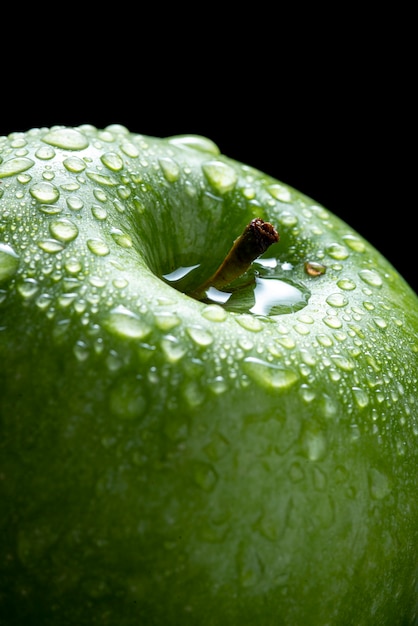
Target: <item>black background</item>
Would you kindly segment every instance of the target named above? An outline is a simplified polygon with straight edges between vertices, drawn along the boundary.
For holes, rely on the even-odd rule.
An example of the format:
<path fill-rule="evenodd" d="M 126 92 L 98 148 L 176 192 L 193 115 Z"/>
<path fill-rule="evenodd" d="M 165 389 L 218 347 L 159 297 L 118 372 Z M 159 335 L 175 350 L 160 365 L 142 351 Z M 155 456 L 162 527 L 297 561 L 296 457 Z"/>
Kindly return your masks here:
<path fill-rule="evenodd" d="M 366 22 L 364 15 L 328 15 L 332 28 L 317 15 L 297 14 L 281 22 L 260 10 L 253 15 L 234 15 L 225 23 L 198 20 L 179 25 L 178 16 L 167 16 L 164 23 L 152 21 L 138 24 L 108 15 L 100 27 L 75 18 L 51 41 L 46 34 L 29 42 L 24 63 L 19 59 L 7 66 L 1 77 L 0 134 L 58 124 L 79 125 L 87 122 L 100 128 L 117 122 L 138 133 L 160 136 L 188 133 L 204 134 L 216 142 L 223 153 L 258 168 L 291 185 L 336 213 L 380 250 L 414 288 L 418 290 L 415 257 L 415 105 L 407 15 L 394 14 L 372 16 Z"/>

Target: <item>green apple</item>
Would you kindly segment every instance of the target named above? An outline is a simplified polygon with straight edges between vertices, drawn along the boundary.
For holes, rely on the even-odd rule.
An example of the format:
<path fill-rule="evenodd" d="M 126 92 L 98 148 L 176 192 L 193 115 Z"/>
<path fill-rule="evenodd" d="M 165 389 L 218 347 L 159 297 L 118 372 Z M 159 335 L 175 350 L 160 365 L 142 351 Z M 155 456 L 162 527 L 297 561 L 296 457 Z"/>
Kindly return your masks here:
<path fill-rule="evenodd" d="M 43 626 L 405 626 L 418 622 L 418 297 L 393 266 L 346 223 L 301 193 L 255 169 L 224 156 L 210 139 L 198 136 L 157 138 L 136 134 L 117 124 L 102 130 L 88 125 L 34 129 L 0 137 L 0 623 L 6 626 L 32 624 Z M 280 237 L 226 281 L 209 280 L 254 219 L 270 225 Z"/>

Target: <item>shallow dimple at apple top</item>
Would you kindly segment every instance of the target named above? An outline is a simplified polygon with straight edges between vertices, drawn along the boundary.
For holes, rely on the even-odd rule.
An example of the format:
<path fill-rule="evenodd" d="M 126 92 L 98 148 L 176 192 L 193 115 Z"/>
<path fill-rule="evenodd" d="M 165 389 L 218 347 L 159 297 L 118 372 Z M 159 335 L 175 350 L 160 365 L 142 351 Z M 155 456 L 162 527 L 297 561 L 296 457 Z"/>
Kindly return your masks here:
<path fill-rule="evenodd" d="M 381 567 L 381 545 L 387 558 L 387 585 L 394 585 L 392 615 L 398 614 L 397 596 L 411 606 L 408 592 L 395 583 L 398 568 L 416 571 L 408 556 L 418 540 L 416 502 L 410 500 L 416 486 L 418 316 L 415 296 L 395 271 L 359 234 L 309 198 L 260 172 L 226 158 L 208 138 L 189 136 L 157 139 L 135 134 L 116 124 L 100 131 L 86 124 L 78 128 L 37 129 L 0 138 L 0 357 L 4 365 L 2 377 L 12 391 L 0 400 L 6 449 L 2 474 L 10 477 L 15 470 L 14 457 L 26 466 L 31 477 L 25 488 L 37 493 L 32 510 L 22 495 L 8 507 L 5 522 L 14 547 L 8 553 L 23 587 L 44 589 L 47 578 L 63 576 L 66 561 L 74 567 L 64 586 L 66 593 L 102 601 L 115 594 L 150 610 L 154 590 L 168 595 L 168 605 L 183 625 L 200 611 L 184 582 L 197 576 L 199 591 L 224 606 L 243 591 L 253 600 L 254 621 L 259 606 L 268 606 L 275 624 L 277 603 L 293 619 L 306 621 L 312 611 L 323 623 L 338 624 L 314 572 L 318 567 L 329 589 L 338 578 L 341 598 L 354 598 L 352 572 L 368 572 L 364 604 L 373 596 L 384 625 L 383 584 L 370 580 Z M 256 216 L 275 224 L 281 238 L 228 293 L 209 293 L 205 302 L 194 301 L 186 293 L 212 273 L 245 225 Z M 62 495 L 59 482 L 52 488 L 38 464 L 47 449 L 56 450 L 51 471 L 65 479 L 70 504 L 77 505 L 73 489 L 82 476 L 83 519 L 95 532 L 75 520 L 73 529 L 56 534 L 45 511 Z M 117 574 L 102 583 L 99 569 L 86 581 L 78 561 L 85 551 Z M 42 426 L 35 422 L 21 389 L 30 393 Z M 37 385 L 30 367 L 41 370 L 48 385 Z M 126 587 L 117 579 L 120 563 L 129 573 Z M 80 457 L 80 471 L 75 464 L 62 467 L 62 459 Z M 60 607 L 60 590 L 53 588 L 51 604 Z M 69 410 L 68 422 L 58 420 L 63 405 Z M 94 455 L 87 445 L 93 423 Z M 398 539 L 398 523 L 408 528 L 402 538 Z M 156 608 L 155 624 L 166 624 Z M 349 553 L 354 570 L 343 562 Z M 103 546 L 117 546 L 110 556 Z M 39 580 L 30 578 L 39 565 Z M 291 590 L 305 600 L 298 604 Z M 314 602 L 321 593 L 320 609 Z"/>

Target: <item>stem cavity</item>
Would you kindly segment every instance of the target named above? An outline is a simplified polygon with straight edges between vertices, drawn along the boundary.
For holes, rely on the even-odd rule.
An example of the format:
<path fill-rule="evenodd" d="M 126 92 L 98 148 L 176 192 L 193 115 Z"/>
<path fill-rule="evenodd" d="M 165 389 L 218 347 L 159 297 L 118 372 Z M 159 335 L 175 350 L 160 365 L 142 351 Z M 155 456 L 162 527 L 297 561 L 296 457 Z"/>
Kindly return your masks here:
<path fill-rule="evenodd" d="M 211 287 L 221 290 L 245 273 L 249 268 L 254 260 L 260 256 L 273 244 L 279 242 L 279 235 L 272 224 L 264 221 L 260 218 L 254 218 L 246 227 L 243 232 L 234 242 L 230 250 L 224 260 L 212 276 L 196 289 L 188 295 L 198 300 L 205 299 L 207 290 Z"/>

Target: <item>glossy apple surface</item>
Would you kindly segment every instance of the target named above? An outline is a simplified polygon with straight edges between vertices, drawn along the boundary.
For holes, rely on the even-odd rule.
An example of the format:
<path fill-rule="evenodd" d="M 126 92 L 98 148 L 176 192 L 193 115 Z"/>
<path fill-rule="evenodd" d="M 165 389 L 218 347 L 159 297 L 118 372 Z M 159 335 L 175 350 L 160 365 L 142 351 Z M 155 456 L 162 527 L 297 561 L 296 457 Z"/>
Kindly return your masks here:
<path fill-rule="evenodd" d="M 403 626 L 416 623 L 418 606 L 418 422 L 418 297 L 383 256 L 341 220 L 303 194 L 256 170 L 225 157 L 208 138 L 182 136 L 163 139 L 133 134 L 117 124 L 100 131 L 87 125 L 76 128 L 37 129 L 0 138 L 0 621 L 5 624 L 147 626 Z M 245 225 L 256 216 L 272 222 L 281 237 L 228 291 L 209 290 L 204 302 L 186 295 L 214 272 Z"/>

